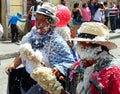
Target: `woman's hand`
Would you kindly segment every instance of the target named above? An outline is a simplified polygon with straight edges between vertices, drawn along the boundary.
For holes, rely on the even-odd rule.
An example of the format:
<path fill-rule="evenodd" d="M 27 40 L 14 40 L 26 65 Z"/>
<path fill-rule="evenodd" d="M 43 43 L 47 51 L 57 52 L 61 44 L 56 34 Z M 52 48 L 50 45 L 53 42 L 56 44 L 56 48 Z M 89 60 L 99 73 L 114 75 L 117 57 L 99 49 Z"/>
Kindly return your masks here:
<path fill-rule="evenodd" d="M 61 74 L 59 70 L 55 67 L 52 69 L 54 75 L 61 81 L 65 81 L 65 79 Z"/>
<path fill-rule="evenodd" d="M 53 74 L 57 77 L 61 76 L 60 75 L 60 71 L 55 67 L 53 69 L 52 67 Z"/>
<path fill-rule="evenodd" d="M 21 60 L 20 56 L 18 55 L 17 55 L 13 62 L 13 64 L 12 62 L 9 66 L 8 65 L 5 69 L 6 74 L 8 74 L 9 70 L 11 73 L 12 70 L 16 68 L 22 63 Z"/>
<path fill-rule="evenodd" d="M 11 72 L 14 68 L 15 70 L 15 68 L 14 64 L 10 64 L 12 65 L 7 66 L 5 69 L 6 74 L 8 74 L 9 70 Z"/>

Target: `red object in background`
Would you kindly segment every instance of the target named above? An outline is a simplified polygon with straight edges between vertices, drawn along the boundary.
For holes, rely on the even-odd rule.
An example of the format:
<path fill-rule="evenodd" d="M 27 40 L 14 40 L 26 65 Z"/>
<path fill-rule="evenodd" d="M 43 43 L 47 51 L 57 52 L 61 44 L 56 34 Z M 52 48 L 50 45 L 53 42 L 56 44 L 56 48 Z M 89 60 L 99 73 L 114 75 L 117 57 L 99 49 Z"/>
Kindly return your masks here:
<path fill-rule="evenodd" d="M 54 24 L 54 26 L 60 27 L 65 26 L 66 26 L 71 18 L 71 13 L 68 7 L 63 5 L 58 4 L 56 7 L 57 11 L 56 14 L 57 18 L 58 16 L 59 22 Z"/>

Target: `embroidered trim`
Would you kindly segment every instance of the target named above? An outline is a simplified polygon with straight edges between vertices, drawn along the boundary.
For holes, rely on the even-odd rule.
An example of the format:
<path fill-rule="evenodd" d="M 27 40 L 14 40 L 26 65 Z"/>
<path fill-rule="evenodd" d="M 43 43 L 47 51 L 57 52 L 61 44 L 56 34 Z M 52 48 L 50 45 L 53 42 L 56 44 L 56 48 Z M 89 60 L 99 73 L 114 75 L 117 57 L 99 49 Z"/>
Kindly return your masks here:
<path fill-rule="evenodd" d="M 91 78 L 89 81 L 89 82 L 94 84 L 97 89 L 98 89 L 101 94 L 105 94 L 102 88 L 101 86 L 100 88 L 100 86 L 96 81 Z M 87 91 L 89 92 L 91 91 Z M 91 93 L 87 93 L 89 94 Z"/>

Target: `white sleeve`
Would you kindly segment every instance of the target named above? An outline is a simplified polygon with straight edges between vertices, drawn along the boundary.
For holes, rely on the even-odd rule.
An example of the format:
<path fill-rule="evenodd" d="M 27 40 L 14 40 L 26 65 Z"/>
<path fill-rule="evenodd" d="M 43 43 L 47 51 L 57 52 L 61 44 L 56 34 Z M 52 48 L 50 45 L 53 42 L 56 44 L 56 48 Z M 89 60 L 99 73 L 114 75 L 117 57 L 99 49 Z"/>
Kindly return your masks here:
<path fill-rule="evenodd" d="M 35 32 L 36 32 L 36 26 L 33 26 L 30 32 L 29 32 L 25 35 L 23 37 L 20 44 L 23 44 L 29 42 L 29 38 L 31 35 L 32 34 Z"/>
<path fill-rule="evenodd" d="M 31 6 L 30 9 L 31 12 L 33 10 L 33 6 Z"/>
<path fill-rule="evenodd" d="M 55 30 L 65 41 L 68 41 L 70 38 L 70 27 L 69 29 L 66 25 L 65 27 L 56 27 Z"/>
<path fill-rule="evenodd" d="M 29 38 L 31 34 L 31 32 L 28 33 L 24 36 L 23 37 L 20 44 L 23 44 L 29 42 Z"/>

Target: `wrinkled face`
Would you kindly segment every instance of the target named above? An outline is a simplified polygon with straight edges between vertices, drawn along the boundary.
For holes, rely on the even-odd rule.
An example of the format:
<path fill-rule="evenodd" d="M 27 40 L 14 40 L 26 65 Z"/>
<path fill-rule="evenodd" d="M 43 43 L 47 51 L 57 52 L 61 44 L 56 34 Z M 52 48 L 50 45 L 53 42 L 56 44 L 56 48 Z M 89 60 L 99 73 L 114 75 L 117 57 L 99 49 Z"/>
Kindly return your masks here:
<path fill-rule="evenodd" d="M 98 55 L 98 52 L 102 51 L 101 46 L 99 46 L 95 44 L 83 42 L 82 42 L 78 44 L 77 45 L 77 50 L 76 48 L 79 58 L 80 56 L 81 61 L 86 65 L 91 65 L 95 62 L 98 57 L 97 53 Z"/>
<path fill-rule="evenodd" d="M 47 16 L 45 16 L 41 14 L 37 13 L 36 16 L 36 25 L 37 31 L 38 31 L 40 35 L 42 35 L 46 33 L 50 27 L 49 28 L 49 23 L 46 17 Z"/>

